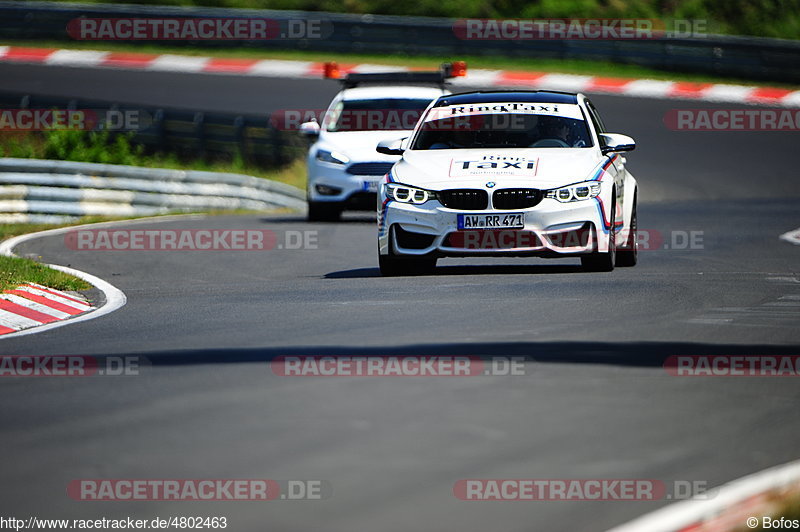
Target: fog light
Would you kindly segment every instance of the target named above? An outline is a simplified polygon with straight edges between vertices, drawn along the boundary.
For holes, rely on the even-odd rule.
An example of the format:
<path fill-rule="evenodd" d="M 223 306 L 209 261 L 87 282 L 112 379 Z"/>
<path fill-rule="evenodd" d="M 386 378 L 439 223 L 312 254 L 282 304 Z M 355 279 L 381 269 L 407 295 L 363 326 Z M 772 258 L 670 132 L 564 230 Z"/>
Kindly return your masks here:
<path fill-rule="evenodd" d="M 318 194 L 327 196 L 336 195 L 340 194 L 342 189 L 322 184 L 315 185 L 315 189 Z"/>

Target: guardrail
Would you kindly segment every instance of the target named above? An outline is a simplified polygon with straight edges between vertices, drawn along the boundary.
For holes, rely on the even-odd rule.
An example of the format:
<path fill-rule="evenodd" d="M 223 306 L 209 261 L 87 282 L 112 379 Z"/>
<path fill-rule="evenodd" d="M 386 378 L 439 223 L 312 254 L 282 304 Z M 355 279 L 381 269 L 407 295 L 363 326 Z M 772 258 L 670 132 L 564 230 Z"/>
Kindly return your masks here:
<path fill-rule="evenodd" d="M 255 210 L 286 208 L 301 210 L 306 208 L 305 193 L 295 187 L 261 178 L 235 174 L 195 171 L 187 171 L 50 160 L 0 158 L 0 223 L 52 223 L 66 221 L 89 215 L 112 216 L 142 216 L 181 212 L 242 209 Z"/>
<path fill-rule="evenodd" d="M 209 113 L 187 110 L 145 107 L 62 97 L 50 97 L 9 93 L 0 93 L 0 106 L 10 109 L 103 109 L 134 110 L 148 117 L 142 121 L 142 127 L 133 131 L 134 135 L 133 141 L 150 149 L 180 154 L 237 156 L 265 167 L 273 167 L 287 164 L 307 152 L 307 142 L 295 131 L 279 131 L 270 125 L 268 115 L 251 115 L 216 113 Z"/>
<path fill-rule="evenodd" d="M 81 17 L 253 17 L 272 19 L 279 23 L 321 21 L 327 29 L 325 38 L 287 39 L 280 38 L 256 41 L 204 41 L 201 45 L 209 47 L 243 47 L 273 49 L 296 49 L 333 52 L 398 53 L 454 56 L 465 55 L 498 55 L 506 57 L 530 57 L 560 59 L 579 59 L 634 64 L 666 70 L 711 73 L 724 76 L 787 82 L 800 82 L 800 42 L 787 40 L 731 36 L 710 35 L 703 38 L 683 38 L 640 40 L 461 40 L 453 30 L 454 20 L 443 18 L 361 15 L 314 12 L 104 4 L 67 4 L 44 2 L 0 2 L 0 28 L 7 39 L 71 40 L 66 30 L 68 21 Z M 199 42 L 171 40 L 164 44 L 198 46 Z"/>

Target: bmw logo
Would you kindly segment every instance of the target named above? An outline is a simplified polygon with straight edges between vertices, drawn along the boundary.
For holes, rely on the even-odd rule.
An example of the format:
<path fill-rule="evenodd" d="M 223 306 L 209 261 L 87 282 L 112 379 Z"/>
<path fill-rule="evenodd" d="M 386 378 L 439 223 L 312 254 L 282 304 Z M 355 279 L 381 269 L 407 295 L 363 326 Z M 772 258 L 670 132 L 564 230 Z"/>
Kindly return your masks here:
<path fill-rule="evenodd" d="M 486 185 L 487 188 L 491 188 L 495 187 L 496 183 L 491 181 L 489 182 L 487 182 Z"/>

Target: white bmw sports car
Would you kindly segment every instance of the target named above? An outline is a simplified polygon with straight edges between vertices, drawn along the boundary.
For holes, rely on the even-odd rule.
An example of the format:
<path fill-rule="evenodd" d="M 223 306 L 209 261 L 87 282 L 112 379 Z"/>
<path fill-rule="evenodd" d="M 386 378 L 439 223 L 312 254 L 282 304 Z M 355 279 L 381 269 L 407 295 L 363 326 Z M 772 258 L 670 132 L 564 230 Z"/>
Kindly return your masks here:
<path fill-rule="evenodd" d="M 594 106 L 584 95 L 549 91 L 482 91 L 442 96 L 429 105 L 409 138 L 382 141 L 376 149 L 383 154 L 403 155 L 381 182 L 378 195 L 378 248 L 380 271 L 386 276 L 419 273 L 433 269 L 439 257 L 504 256 L 579 257 L 585 270 L 610 271 L 616 266 L 634 266 L 637 260 L 636 224 L 637 182 L 625 167 L 624 152 L 635 149 L 635 141 L 628 136 L 607 132 Z"/>

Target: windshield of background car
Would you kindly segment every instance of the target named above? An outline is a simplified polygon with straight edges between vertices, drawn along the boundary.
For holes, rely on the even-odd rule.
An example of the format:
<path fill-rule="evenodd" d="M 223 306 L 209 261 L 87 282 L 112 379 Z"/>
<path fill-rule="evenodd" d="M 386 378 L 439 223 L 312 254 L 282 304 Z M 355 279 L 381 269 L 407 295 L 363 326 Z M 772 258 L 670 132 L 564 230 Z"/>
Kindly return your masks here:
<path fill-rule="evenodd" d="M 340 100 L 325 116 L 325 129 L 330 132 L 390 130 L 413 130 L 422 114 L 430 103 L 432 99 L 414 99 L 387 98 L 383 99 Z"/>
<path fill-rule="evenodd" d="M 445 106 L 432 108 L 426 116 L 412 146 L 416 150 L 487 148 L 579 148 L 592 146 L 592 139 L 581 109 L 577 104 L 545 104 L 524 102 L 490 103 Z"/>

